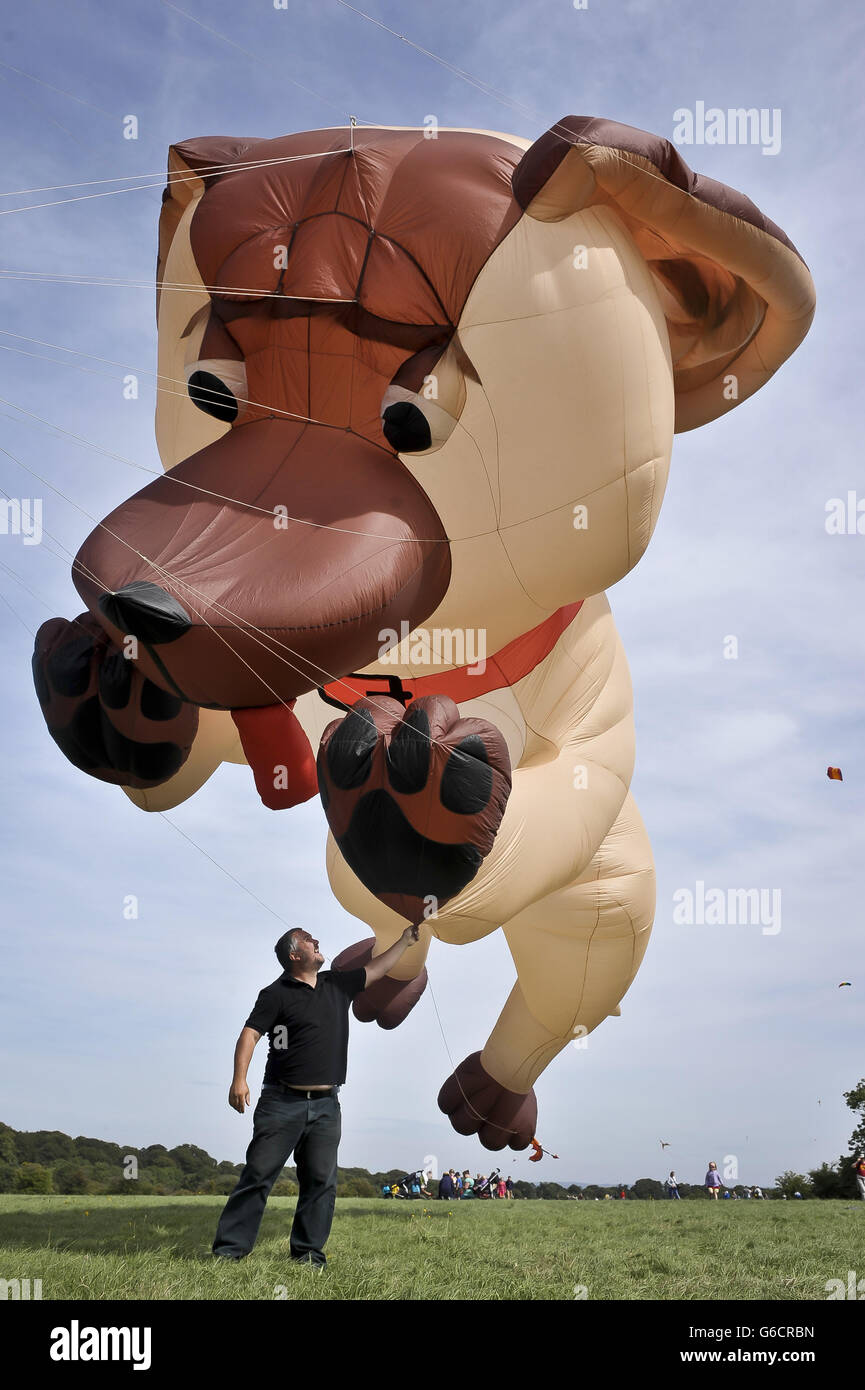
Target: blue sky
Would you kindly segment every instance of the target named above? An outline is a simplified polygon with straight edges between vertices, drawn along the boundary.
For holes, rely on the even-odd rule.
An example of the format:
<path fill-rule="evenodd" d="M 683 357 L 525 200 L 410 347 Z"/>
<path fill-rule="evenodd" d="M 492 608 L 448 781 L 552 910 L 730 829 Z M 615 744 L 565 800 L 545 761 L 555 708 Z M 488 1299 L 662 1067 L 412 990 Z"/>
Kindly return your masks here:
<path fill-rule="evenodd" d="M 658 871 L 658 915 L 646 960 L 621 1008 L 580 1050 L 567 1049 L 538 1082 L 540 1139 L 562 1157 L 531 1169 L 522 1155 L 507 1163 L 516 1176 L 612 1182 L 668 1172 L 699 1181 L 709 1159 L 737 1155 L 741 1181 L 768 1183 L 785 1168 L 805 1169 L 844 1150 L 854 1122 L 840 1095 L 862 1075 L 863 959 L 863 536 L 826 534 L 826 501 L 860 487 L 861 253 L 861 11 L 850 2 L 825 12 L 796 0 L 680 6 L 661 0 L 511 3 L 368 0 L 369 13 L 508 98 L 500 101 L 332 0 L 183 5 L 222 39 L 158 0 L 62 7 L 36 0 L 3 18 L 0 102 L 4 192 L 160 172 L 170 143 L 207 134 L 270 136 L 358 119 L 389 124 L 470 125 L 534 137 L 563 114 L 603 115 L 671 138 L 677 107 L 780 108 L 781 152 L 765 157 L 757 146 L 682 147 L 692 168 L 745 191 L 799 246 L 818 285 L 818 316 L 803 346 L 761 393 L 725 419 L 676 440 L 665 508 L 645 559 L 609 595 L 633 673 L 638 744 L 634 790 L 652 839 Z M 71 353 L 0 336 L 0 355 L 2 446 L 73 500 L 68 503 L 0 453 L 0 487 L 13 497 L 44 497 L 44 544 L 1 534 L 4 896 L 0 1118 L 20 1129 L 53 1128 L 135 1144 L 197 1142 L 219 1158 L 241 1159 L 252 1126 L 226 1106 L 233 1043 L 260 986 L 279 973 L 271 949 L 282 925 L 169 826 L 67 764 L 45 731 L 28 672 L 33 630 L 47 617 L 79 612 L 67 561 L 97 520 L 144 483 L 140 473 L 69 438 L 70 434 L 154 469 L 153 387 L 143 375 L 139 400 L 122 399 L 122 370 L 76 353 L 155 370 L 154 276 L 160 187 L 82 197 L 124 186 L 113 183 L 0 198 L 0 268 L 43 277 L 0 281 L 6 331 L 73 349 Z M 341 1162 L 369 1166 L 486 1166 L 487 1151 L 451 1132 L 434 1099 L 453 1062 L 482 1046 L 514 979 L 504 939 L 497 934 L 466 948 L 433 947 L 430 991 L 396 1034 L 353 1023 Z M 259 806 L 249 769 L 227 766 L 171 819 L 284 920 L 313 928 L 330 956 L 366 933 L 331 897 L 324 870 L 325 819 L 317 802 L 277 816 Z M 672 894 L 701 880 L 709 887 L 781 889 L 782 927 L 675 925 Z M 49 283 L 51 275 L 116 276 L 144 287 Z M 139 139 L 123 139 L 122 117 L 138 116 Z M 139 897 L 138 920 L 122 916 L 127 894 Z M 739 659 L 723 659 L 727 635 L 738 637 Z M 826 780 L 827 764 L 843 767 L 843 784 Z"/>

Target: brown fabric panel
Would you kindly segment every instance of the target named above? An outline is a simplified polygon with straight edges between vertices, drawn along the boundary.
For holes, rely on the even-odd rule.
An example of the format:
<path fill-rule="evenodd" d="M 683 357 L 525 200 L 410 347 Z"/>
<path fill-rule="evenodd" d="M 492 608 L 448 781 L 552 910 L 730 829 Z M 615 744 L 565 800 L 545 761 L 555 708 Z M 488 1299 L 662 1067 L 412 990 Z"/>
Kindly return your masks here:
<path fill-rule="evenodd" d="M 416 135 L 412 149 L 404 155 L 396 175 L 389 182 L 376 229 L 393 239 L 426 270 L 453 324 L 458 320 L 475 278 L 495 248 L 522 215 L 512 196 L 511 178 L 522 154 L 519 148 L 494 137 L 470 132 L 442 131 L 434 141 Z"/>
<path fill-rule="evenodd" d="M 281 277 L 280 290 L 285 295 L 329 298 L 354 299 L 369 246 L 369 231 L 365 225 L 342 215 L 313 217 L 297 228 L 291 247 L 287 266 Z"/>
<path fill-rule="evenodd" d="M 555 171 L 573 145 L 597 146 L 621 150 L 648 160 L 670 183 L 704 203 L 748 223 L 770 235 L 794 252 L 805 263 L 799 252 L 780 227 L 765 216 L 747 196 L 735 189 L 691 170 L 672 143 L 666 139 L 632 127 L 602 118 L 574 116 L 565 116 L 524 154 L 513 178 L 514 196 L 524 210 Z"/>
<path fill-rule="evenodd" d="M 263 230 L 245 240 L 225 258 L 217 271 L 221 297 L 229 300 L 254 301 L 257 294 L 273 295 L 280 290 L 283 271 L 277 261 L 284 253 L 276 249 L 288 246 L 292 240 L 293 228 L 283 225 Z M 206 280 L 209 285 L 215 282 Z"/>
<path fill-rule="evenodd" d="M 292 415 L 304 418 L 314 417 L 309 400 L 309 365 L 306 348 L 306 332 L 302 342 L 276 351 L 269 349 L 251 352 L 246 359 L 249 406 L 245 410 L 243 422 L 273 418 L 273 404 L 278 402 L 279 408 L 285 414 L 276 418 L 287 418 Z M 335 411 L 326 421 L 332 424 L 341 424 Z"/>
<path fill-rule="evenodd" d="M 391 172 L 392 154 L 383 156 L 373 148 L 364 148 L 363 141 L 358 141 L 355 130 L 354 155 L 341 160 L 342 172 L 339 195 L 333 207 L 340 212 L 356 218 L 365 223 L 369 222 L 376 223 L 380 213 L 381 204 Z M 406 142 L 398 147 L 405 150 L 410 147 L 410 142 Z"/>
<path fill-rule="evenodd" d="M 223 136 L 207 136 L 177 143 L 171 148 L 189 168 L 210 180 L 219 175 L 205 173 L 209 169 L 221 170 L 225 165 L 260 158 L 255 147 L 267 142 L 256 139 Z"/>
<path fill-rule="evenodd" d="M 243 361 L 243 354 L 237 342 L 218 319 L 211 312 L 199 349 L 199 360 L 204 360 L 210 358 Z"/>
<path fill-rule="evenodd" d="M 442 303 L 439 293 L 429 279 L 421 273 L 401 246 L 387 237 L 377 236 L 370 241 L 361 288 L 363 304 L 374 308 L 376 315 L 389 320 L 414 324 L 440 324 L 452 320 L 450 307 Z"/>
<path fill-rule="evenodd" d="M 220 299 L 213 306 L 231 339 L 238 344 L 246 363 L 249 400 L 257 404 L 243 409 L 238 424 L 284 411 L 340 428 L 350 427 L 363 437 L 390 450 L 382 434 L 380 409 L 384 393 L 403 363 L 431 342 L 430 361 L 438 360 L 453 332 L 448 325 L 401 325 L 371 316 L 358 306 L 311 305 L 307 300 L 298 305 L 277 300 L 241 305 Z"/>
<path fill-rule="evenodd" d="M 192 245 L 206 283 L 237 283 L 235 259 L 241 245 L 326 213 L 340 212 L 359 219 L 367 236 L 370 227 L 400 246 L 402 261 L 393 249 L 375 248 L 383 261 L 374 288 L 363 295 L 365 307 L 380 318 L 396 317 L 402 322 L 456 322 L 474 280 L 494 248 L 522 214 L 512 196 L 511 178 L 522 151 L 498 138 L 467 132 L 439 132 L 437 140 L 425 140 L 423 132 L 366 128 L 354 130 L 355 154 L 323 153 L 349 144 L 347 130 L 312 132 L 253 142 L 188 141 L 174 149 L 193 169 L 230 157 L 234 147 L 238 159 L 280 159 L 290 161 L 268 167 L 203 176 L 207 188 L 192 221 Z M 314 292 L 293 287 L 295 246 L 291 246 L 285 293 Z M 324 231 L 304 231 L 321 262 Z M 422 319 L 405 313 L 404 305 L 416 299 L 424 306 Z M 347 236 L 348 221 L 341 216 L 331 249 Z M 430 314 L 427 300 L 437 297 L 447 312 Z M 316 293 L 333 293 L 337 284 L 345 289 L 349 275 Z M 392 283 L 385 272 L 396 266 L 399 278 Z M 299 259 L 299 284 L 304 282 L 303 260 Z M 318 158 L 295 158 L 312 153 Z"/>
<path fill-rule="evenodd" d="M 272 415 L 276 411 L 288 412 L 354 431 L 374 443 L 383 444 L 380 409 L 384 393 L 406 356 L 406 348 L 362 337 L 351 331 L 344 316 L 327 312 L 306 317 L 276 319 L 265 311 L 231 319 L 229 342 L 236 342 L 234 354 L 240 353 L 245 358 L 249 401 L 257 403 L 244 409 L 237 423 Z M 432 350 L 436 360 L 441 355 L 441 345 Z M 227 352 L 213 352 L 213 356 L 233 356 Z"/>

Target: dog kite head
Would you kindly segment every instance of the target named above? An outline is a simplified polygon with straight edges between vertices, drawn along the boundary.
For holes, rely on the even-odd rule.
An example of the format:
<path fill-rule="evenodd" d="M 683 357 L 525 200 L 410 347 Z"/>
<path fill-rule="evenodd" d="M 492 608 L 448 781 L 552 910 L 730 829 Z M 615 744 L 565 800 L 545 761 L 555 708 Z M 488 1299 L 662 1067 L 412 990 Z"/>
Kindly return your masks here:
<path fill-rule="evenodd" d="M 364 129 L 319 131 L 273 140 L 202 139 L 173 147 L 160 230 L 158 443 L 167 474 L 116 510 L 85 544 L 74 566 L 78 590 L 116 644 L 134 636 L 141 669 L 157 685 L 196 704 L 227 708 L 275 703 L 377 662 L 384 632 L 425 622 L 483 629 L 493 652 L 561 606 L 604 589 L 632 569 L 648 543 L 663 496 L 673 433 L 715 418 L 756 390 L 802 339 L 814 308 L 811 279 L 795 248 L 742 195 L 692 174 L 667 142 L 610 122 L 568 117 L 533 144 L 483 131 Z"/>

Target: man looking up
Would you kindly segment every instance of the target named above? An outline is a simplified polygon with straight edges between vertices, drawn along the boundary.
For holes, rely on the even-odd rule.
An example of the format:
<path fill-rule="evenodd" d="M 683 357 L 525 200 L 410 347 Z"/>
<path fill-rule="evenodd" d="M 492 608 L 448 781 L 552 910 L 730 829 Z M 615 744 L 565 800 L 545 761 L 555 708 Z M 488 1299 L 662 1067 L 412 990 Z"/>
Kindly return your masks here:
<path fill-rule="evenodd" d="M 394 945 L 357 970 L 323 971 L 324 958 L 317 939 L 304 929 L 292 929 L 281 937 L 274 948 L 284 974 L 262 990 L 237 1040 L 229 1104 L 241 1114 L 251 1102 L 246 1076 L 255 1047 L 264 1033 L 268 1033 L 269 1049 L 261 1095 L 253 1115 L 253 1137 L 247 1150 L 245 1167 L 221 1215 L 213 1245 L 214 1256 L 240 1260 L 253 1248 L 270 1191 L 292 1152 L 296 1163 L 299 1194 L 290 1236 L 291 1260 L 323 1267 L 326 1263 L 324 1249 L 332 1224 L 336 1191 L 338 1146 L 341 1135 L 341 1111 L 337 1092 L 346 1079 L 350 1003 L 357 994 L 384 976 L 418 938 L 418 928 L 409 926 Z"/>

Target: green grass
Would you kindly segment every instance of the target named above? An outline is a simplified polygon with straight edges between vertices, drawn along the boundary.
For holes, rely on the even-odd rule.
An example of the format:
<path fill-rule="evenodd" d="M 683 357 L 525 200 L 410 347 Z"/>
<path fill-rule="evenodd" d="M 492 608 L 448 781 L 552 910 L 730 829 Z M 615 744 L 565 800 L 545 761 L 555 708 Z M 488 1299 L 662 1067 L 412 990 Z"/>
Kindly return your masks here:
<path fill-rule="evenodd" d="M 248 1259 L 237 1263 L 213 1262 L 209 1250 L 223 1197 L 53 1197 L 0 1195 L 0 1278 L 42 1279 L 42 1299 L 228 1300 L 295 1298 L 331 1300 L 464 1299 L 573 1300 L 576 1286 L 585 1286 L 589 1299 L 746 1300 L 826 1299 L 825 1282 L 855 1269 L 865 1278 L 865 1202 L 561 1202 L 429 1203 L 339 1199 L 323 1273 L 290 1264 L 288 1238 L 295 1198 L 270 1198 L 257 1245 Z"/>

